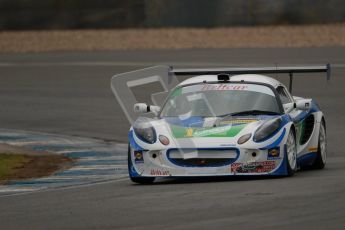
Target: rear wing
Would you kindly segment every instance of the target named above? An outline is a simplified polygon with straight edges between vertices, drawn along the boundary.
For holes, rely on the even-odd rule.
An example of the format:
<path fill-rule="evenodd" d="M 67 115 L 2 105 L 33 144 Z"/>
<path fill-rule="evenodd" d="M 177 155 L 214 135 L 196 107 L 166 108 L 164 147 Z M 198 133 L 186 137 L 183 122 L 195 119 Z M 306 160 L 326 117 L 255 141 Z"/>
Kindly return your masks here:
<path fill-rule="evenodd" d="M 326 72 L 327 81 L 330 80 L 331 74 L 331 64 L 327 64 L 322 66 L 309 66 L 287 67 L 268 67 L 246 68 L 217 68 L 183 69 L 175 69 L 171 67 L 170 72 L 175 75 L 207 75 L 209 74 L 214 75 L 229 74 L 227 75 L 240 74 L 269 74 L 288 73 L 290 79 L 289 84 L 289 88 L 290 94 L 292 91 L 293 74 L 298 73 L 311 73 Z"/>

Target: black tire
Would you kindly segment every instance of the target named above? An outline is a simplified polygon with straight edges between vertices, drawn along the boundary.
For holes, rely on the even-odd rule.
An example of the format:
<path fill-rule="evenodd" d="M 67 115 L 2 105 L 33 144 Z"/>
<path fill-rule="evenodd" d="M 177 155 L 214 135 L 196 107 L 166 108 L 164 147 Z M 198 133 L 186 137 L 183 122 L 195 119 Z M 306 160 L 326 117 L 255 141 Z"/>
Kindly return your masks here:
<path fill-rule="evenodd" d="M 287 174 L 288 172 L 287 176 L 290 177 L 292 177 L 295 173 L 297 170 L 297 153 L 296 138 L 295 133 L 292 128 L 289 134 L 289 138 L 291 134 L 292 135 L 295 147 L 295 158 L 294 162 L 295 166 L 294 167 L 290 165 L 289 159 L 288 152 L 286 152 L 286 162 Z"/>
<path fill-rule="evenodd" d="M 321 135 L 322 129 L 321 131 L 322 127 L 324 130 L 325 140 L 324 138 L 325 144 L 326 145 L 325 148 L 326 148 L 325 151 L 326 151 L 325 154 L 327 154 L 327 150 L 326 135 L 326 130 L 325 123 L 322 119 L 322 122 L 320 126 L 320 130 L 318 142 L 318 147 L 317 156 L 312 166 L 313 169 L 323 169 L 325 167 L 326 161 L 327 160 L 323 159 L 321 151 Z"/>
<path fill-rule="evenodd" d="M 132 177 L 130 173 L 130 171 L 132 166 L 130 150 L 130 146 L 128 144 L 128 169 L 130 180 L 135 183 L 142 184 L 152 184 L 154 182 L 155 178 L 156 177 Z"/>

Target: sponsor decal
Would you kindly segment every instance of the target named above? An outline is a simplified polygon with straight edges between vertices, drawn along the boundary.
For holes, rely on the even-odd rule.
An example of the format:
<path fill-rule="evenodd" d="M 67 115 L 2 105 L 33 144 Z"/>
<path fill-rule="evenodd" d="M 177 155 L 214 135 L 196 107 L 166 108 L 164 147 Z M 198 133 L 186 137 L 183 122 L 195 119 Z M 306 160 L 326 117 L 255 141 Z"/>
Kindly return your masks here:
<path fill-rule="evenodd" d="M 134 151 L 134 155 L 135 163 L 143 163 L 144 161 L 143 155 L 142 151 Z"/>
<path fill-rule="evenodd" d="M 237 85 L 221 84 L 216 84 L 214 85 L 210 84 L 206 84 L 208 85 L 203 85 L 202 89 L 200 89 L 205 91 L 208 90 L 244 90 L 248 88 L 248 86 L 244 85 Z"/>
<path fill-rule="evenodd" d="M 238 173 L 263 173 L 272 171 L 275 167 L 275 161 L 262 161 L 264 162 L 260 162 L 242 163 L 235 163 L 231 164 L 231 172 Z"/>
<path fill-rule="evenodd" d="M 220 124 L 231 124 L 235 125 L 240 124 L 246 124 L 258 121 L 258 119 L 235 119 L 231 120 L 221 121 Z"/>
<path fill-rule="evenodd" d="M 194 132 L 194 136 L 196 137 L 200 137 L 209 136 L 216 134 L 222 134 L 222 133 L 224 134 L 231 129 L 232 126 L 231 125 L 227 125 L 227 126 L 218 127 L 210 129 L 201 130 L 197 130 Z"/>
<path fill-rule="evenodd" d="M 193 135 L 193 129 L 192 128 L 188 128 L 187 130 L 186 128 L 186 137 L 192 137 Z"/>
<path fill-rule="evenodd" d="M 170 174 L 171 173 L 167 170 L 155 169 L 151 169 L 150 174 L 150 175 L 157 176 L 169 176 Z"/>
<path fill-rule="evenodd" d="M 280 158 L 280 147 L 274 147 L 276 148 L 268 149 L 267 158 L 269 160 L 275 160 Z"/>
<path fill-rule="evenodd" d="M 316 147 L 309 147 L 308 150 L 310 152 L 317 152 L 318 148 Z"/>
<path fill-rule="evenodd" d="M 200 86 L 198 85 L 194 87 L 193 88 L 194 93 L 196 91 L 247 91 L 258 92 L 274 96 L 274 94 L 272 90 L 269 87 L 260 85 L 239 84 L 238 84 L 203 84 L 201 88 L 197 88 Z"/>

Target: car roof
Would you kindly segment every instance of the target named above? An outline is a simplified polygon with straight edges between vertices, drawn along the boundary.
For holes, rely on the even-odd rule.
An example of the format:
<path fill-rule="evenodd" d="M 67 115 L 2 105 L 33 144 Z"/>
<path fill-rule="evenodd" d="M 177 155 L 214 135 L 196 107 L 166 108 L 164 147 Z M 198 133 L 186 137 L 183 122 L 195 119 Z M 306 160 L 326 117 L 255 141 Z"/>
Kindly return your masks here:
<path fill-rule="evenodd" d="M 277 80 L 267 76 L 256 74 L 239 74 L 241 75 L 236 75 L 230 76 L 230 82 L 232 81 L 236 81 L 236 82 L 240 81 L 249 82 L 254 82 L 268 84 L 274 87 L 275 88 L 283 84 L 278 81 Z M 216 75 L 202 75 L 194 77 L 193 77 L 186 80 L 180 83 L 179 86 L 182 86 L 190 84 L 202 83 L 206 81 L 207 82 L 217 82 L 218 80 L 218 76 Z"/>

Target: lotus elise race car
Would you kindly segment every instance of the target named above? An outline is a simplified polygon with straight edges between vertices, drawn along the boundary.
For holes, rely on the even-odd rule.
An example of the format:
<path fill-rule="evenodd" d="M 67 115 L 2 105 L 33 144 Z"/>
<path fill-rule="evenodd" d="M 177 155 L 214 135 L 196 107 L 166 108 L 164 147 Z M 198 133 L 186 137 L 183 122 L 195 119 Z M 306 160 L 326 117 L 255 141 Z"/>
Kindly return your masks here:
<path fill-rule="evenodd" d="M 177 75 L 190 75 L 194 76 L 181 82 L 171 91 L 162 108 L 141 103 L 134 104 L 134 112 L 145 113 L 152 112 L 155 118 L 140 117 L 134 122 L 129 132 L 128 162 L 129 176 L 133 182 L 142 183 L 152 183 L 156 177 L 235 176 L 264 175 L 291 176 L 299 169 L 308 168 L 323 169 L 326 163 L 327 148 L 326 137 L 326 123 L 324 115 L 315 100 L 298 97 L 290 95 L 292 84 L 293 73 L 327 72 L 327 77 L 330 77 L 330 65 L 324 66 L 302 67 L 258 68 L 191 69 L 170 69 L 171 73 Z M 290 83 L 289 90 L 280 82 L 270 77 L 262 75 L 272 73 L 290 73 Z"/>

